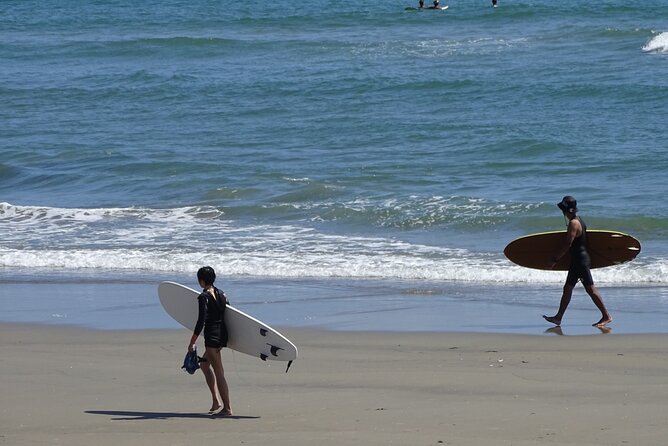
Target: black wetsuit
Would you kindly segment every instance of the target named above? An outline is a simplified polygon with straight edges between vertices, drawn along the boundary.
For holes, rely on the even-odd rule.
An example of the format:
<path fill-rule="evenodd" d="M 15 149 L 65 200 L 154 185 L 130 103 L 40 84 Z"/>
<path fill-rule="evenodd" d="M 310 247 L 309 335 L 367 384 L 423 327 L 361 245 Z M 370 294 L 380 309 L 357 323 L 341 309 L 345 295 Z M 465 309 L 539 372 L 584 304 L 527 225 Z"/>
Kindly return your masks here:
<path fill-rule="evenodd" d="M 198 297 L 199 310 L 198 317 L 194 332 L 198 337 L 204 328 L 205 347 L 218 348 L 225 347 L 227 344 L 228 336 L 226 327 L 224 321 L 224 315 L 226 307 L 227 299 L 224 293 L 220 290 L 214 287 L 214 291 L 216 294 L 216 298 L 207 292 L 203 291 Z"/>
<path fill-rule="evenodd" d="M 585 222 L 579 217 L 577 217 L 582 227 L 582 234 L 574 239 L 571 245 L 570 250 L 571 261 L 566 282 L 567 285 L 575 286 L 580 279 L 584 286 L 589 286 L 593 285 L 593 279 L 590 270 L 591 264 L 591 260 L 587 250 L 587 228 Z"/>

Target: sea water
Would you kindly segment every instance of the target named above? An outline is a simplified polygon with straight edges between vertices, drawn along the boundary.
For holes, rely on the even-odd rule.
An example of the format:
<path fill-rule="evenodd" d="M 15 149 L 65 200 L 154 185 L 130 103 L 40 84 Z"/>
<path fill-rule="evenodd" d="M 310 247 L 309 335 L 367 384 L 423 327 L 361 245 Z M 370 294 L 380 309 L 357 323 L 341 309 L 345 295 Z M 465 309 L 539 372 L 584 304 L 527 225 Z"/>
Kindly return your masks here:
<path fill-rule="evenodd" d="M 505 244 L 525 234 L 566 228 L 556 204 L 565 195 L 574 195 L 588 227 L 628 232 L 642 242 L 642 253 L 630 264 L 593 271 L 610 309 L 654 321 L 646 330 L 668 330 L 663 321 L 668 311 L 668 8 L 664 0 L 579 2 L 501 1 L 497 9 L 484 0 L 451 3 L 447 11 L 408 11 L 409 0 L 375 3 L 278 0 L 269 4 L 198 1 L 9 1 L 0 5 L 0 319 L 56 321 L 68 312 L 71 321 L 118 327 L 134 312 L 143 314 L 133 327 L 164 325 L 154 290 L 159 280 L 191 280 L 198 267 L 210 263 L 240 299 L 265 318 L 278 313 L 278 324 L 354 328 L 448 329 L 444 315 L 463 315 L 473 330 L 494 325 L 480 314 L 497 314 L 496 320 L 525 310 L 555 312 L 564 273 L 517 268 L 503 257 Z M 105 304 L 91 297 L 94 291 L 68 286 L 42 315 L 30 284 L 40 284 L 48 290 L 67 282 L 105 285 Z M 108 290 L 118 283 L 136 283 L 142 298 Z M 594 308 L 582 291 L 574 310 Z M 110 308 L 127 308 L 123 316 L 109 318 Z M 75 303 L 59 305 L 72 293 L 81 295 Z"/>

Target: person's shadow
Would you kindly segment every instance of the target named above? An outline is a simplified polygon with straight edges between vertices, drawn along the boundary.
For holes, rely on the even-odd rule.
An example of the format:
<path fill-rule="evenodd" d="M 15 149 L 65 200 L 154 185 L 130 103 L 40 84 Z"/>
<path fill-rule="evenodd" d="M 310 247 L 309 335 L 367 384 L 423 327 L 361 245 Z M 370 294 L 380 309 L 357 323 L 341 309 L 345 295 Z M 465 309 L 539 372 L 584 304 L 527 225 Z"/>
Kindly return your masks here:
<path fill-rule="evenodd" d="M 236 415 L 228 416 L 213 415 L 202 413 L 167 412 L 127 411 L 97 411 L 93 410 L 84 412 L 88 414 L 112 416 L 112 420 L 117 421 L 144 420 L 162 420 L 178 418 L 191 419 L 258 419 L 261 417 L 253 416 L 240 416 Z"/>

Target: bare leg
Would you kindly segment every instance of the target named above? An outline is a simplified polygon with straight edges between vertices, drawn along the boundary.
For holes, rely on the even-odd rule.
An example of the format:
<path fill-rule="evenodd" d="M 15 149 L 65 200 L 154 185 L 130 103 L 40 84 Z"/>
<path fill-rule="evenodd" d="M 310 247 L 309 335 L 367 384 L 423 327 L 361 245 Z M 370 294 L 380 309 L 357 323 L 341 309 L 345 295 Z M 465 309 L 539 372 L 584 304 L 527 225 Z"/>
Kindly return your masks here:
<path fill-rule="evenodd" d="M 215 375 L 217 387 L 221 397 L 222 403 L 222 408 L 218 411 L 214 411 L 214 414 L 232 415 L 232 412 L 229 397 L 229 389 L 224 375 L 224 371 L 222 361 L 220 354 L 220 349 L 211 348 L 207 348 L 207 358 L 209 361 Z"/>
<path fill-rule="evenodd" d="M 208 387 L 211 393 L 212 399 L 212 405 L 210 411 L 211 413 L 221 407 L 220 399 L 218 395 L 216 383 L 216 378 L 208 360 L 200 362 L 200 366 L 203 373 Z M 206 359 L 208 355 L 205 352 L 203 358 Z"/>
<path fill-rule="evenodd" d="M 604 304 L 602 297 L 597 289 L 594 285 L 589 286 L 584 287 L 596 306 L 601 312 L 602 316 L 600 320 L 592 326 L 599 327 L 605 327 L 608 323 L 612 322 L 612 318 Z"/>
<path fill-rule="evenodd" d="M 556 315 L 551 317 L 543 315 L 543 317 L 545 320 L 558 326 L 560 325 L 564 314 L 571 300 L 573 290 L 575 286 L 565 284 L 563 290 L 562 298 L 561 299 L 559 309 Z"/>

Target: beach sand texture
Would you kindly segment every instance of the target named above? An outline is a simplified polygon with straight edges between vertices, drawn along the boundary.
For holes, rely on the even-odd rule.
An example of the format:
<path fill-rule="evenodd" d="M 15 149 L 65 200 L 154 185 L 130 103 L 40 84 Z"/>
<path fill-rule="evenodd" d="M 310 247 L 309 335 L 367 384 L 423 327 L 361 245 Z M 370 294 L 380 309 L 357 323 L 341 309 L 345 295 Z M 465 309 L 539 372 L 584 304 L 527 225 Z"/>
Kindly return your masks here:
<path fill-rule="evenodd" d="M 211 402 L 201 373 L 191 376 L 179 369 L 190 334 L 184 330 L 135 331 L 97 331 L 66 327 L 0 324 L 0 445 L 189 445 L 196 444 L 255 445 L 525 445 L 548 444 L 573 445 L 660 445 L 668 436 L 668 419 L 665 409 L 668 398 L 668 335 L 535 336 L 452 333 L 392 333 L 283 330 L 300 348 L 300 356 L 286 375 L 284 363 L 268 363 L 227 350 L 223 354 L 235 417 L 214 419 L 206 413 Z"/>

